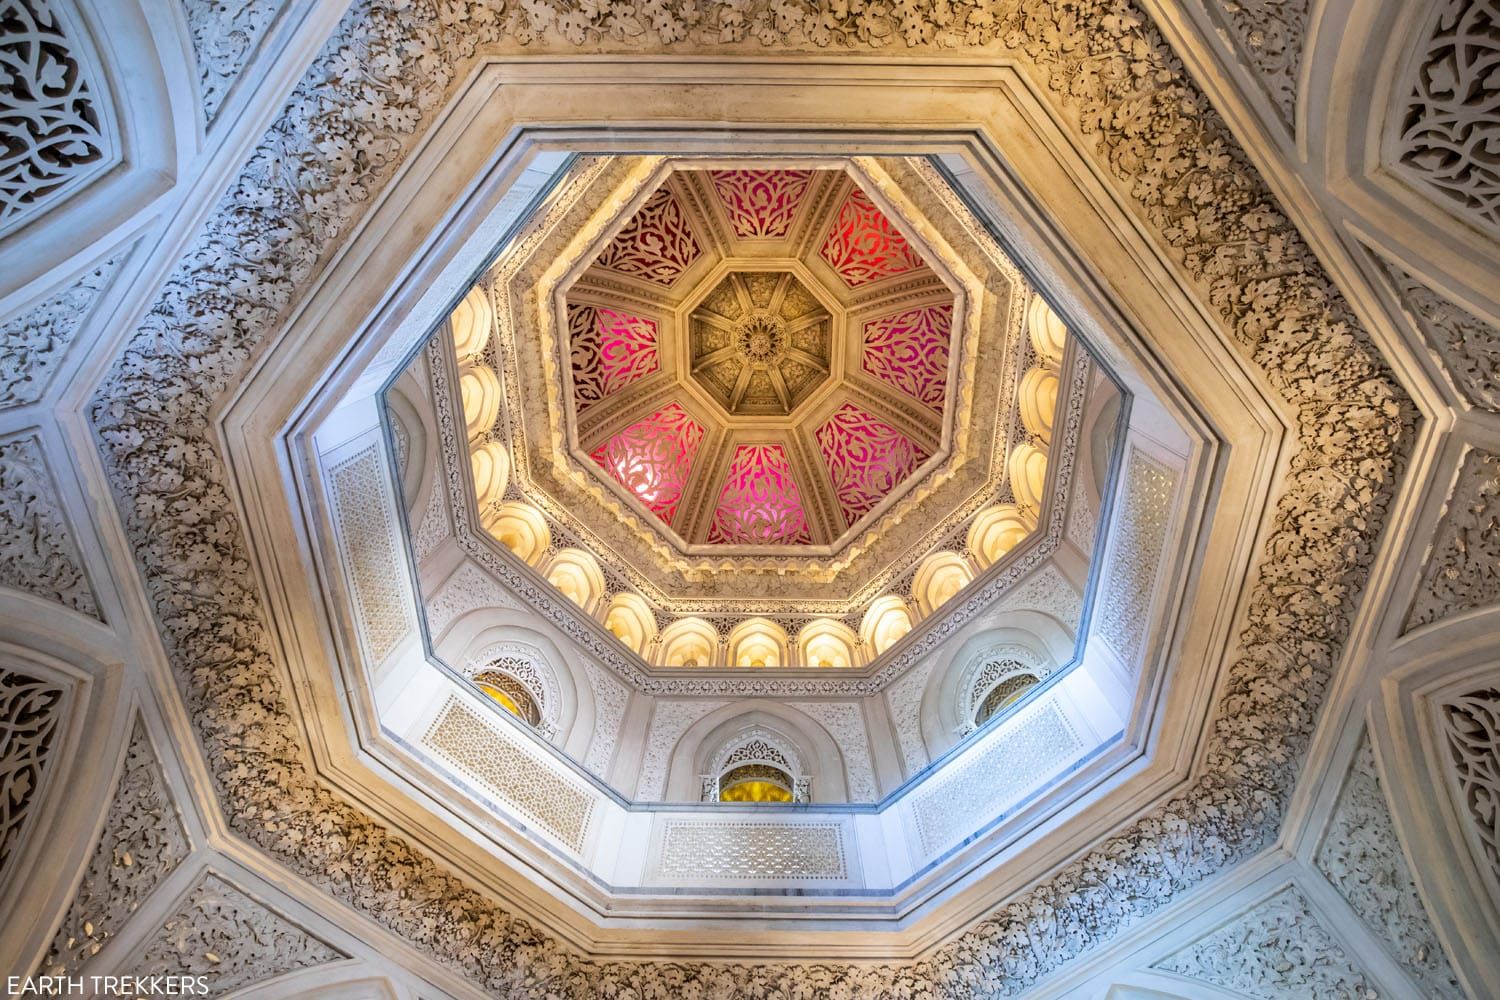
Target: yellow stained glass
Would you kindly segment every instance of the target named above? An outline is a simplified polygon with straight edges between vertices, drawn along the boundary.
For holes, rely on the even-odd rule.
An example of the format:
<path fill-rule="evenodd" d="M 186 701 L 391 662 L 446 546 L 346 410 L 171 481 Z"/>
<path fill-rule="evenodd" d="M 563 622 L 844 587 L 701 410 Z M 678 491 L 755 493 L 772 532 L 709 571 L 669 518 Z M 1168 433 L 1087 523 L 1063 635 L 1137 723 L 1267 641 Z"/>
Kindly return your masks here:
<path fill-rule="evenodd" d="M 792 794 L 786 789 L 771 782 L 756 780 L 745 780 L 720 789 L 720 801 L 727 802 L 792 802 Z"/>
<path fill-rule="evenodd" d="M 496 687 L 481 683 L 480 688 L 492 699 L 512 714 L 526 720 L 526 715 L 511 697 Z"/>

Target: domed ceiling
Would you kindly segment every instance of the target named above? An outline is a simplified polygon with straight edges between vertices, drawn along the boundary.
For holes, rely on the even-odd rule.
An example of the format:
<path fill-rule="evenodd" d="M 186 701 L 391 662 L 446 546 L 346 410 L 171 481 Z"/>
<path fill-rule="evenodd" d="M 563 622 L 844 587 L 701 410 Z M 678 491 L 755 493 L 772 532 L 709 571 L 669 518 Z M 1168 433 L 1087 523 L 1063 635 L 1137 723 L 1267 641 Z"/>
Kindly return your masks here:
<path fill-rule="evenodd" d="M 580 446 L 600 469 L 686 546 L 799 546 L 836 544 L 888 498 L 905 490 L 938 448 L 949 403 L 953 292 L 866 191 L 842 169 L 684 169 L 669 174 L 640 204 L 566 294 L 570 421 Z"/>

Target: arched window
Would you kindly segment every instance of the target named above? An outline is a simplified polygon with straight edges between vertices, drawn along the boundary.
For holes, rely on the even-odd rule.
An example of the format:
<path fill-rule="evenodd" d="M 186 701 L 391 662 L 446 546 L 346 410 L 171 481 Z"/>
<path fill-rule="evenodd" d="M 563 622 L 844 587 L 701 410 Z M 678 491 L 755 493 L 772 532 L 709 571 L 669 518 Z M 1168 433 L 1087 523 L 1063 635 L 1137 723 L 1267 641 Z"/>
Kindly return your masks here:
<path fill-rule="evenodd" d="M 769 732 L 753 731 L 741 734 L 727 744 L 713 759 L 710 772 L 702 776 L 704 800 L 736 803 L 755 802 L 787 803 L 807 801 L 810 779 L 804 774 L 797 755 Z"/>
<path fill-rule="evenodd" d="M 488 670 L 472 678 L 481 691 L 506 710 L 532 727 L 538 727 L 542 720 L 542 714 L 536 698 L 527 686 L 515 677 L 499 670 Z"/>
<path fill-rule="evenodd" d="M 1039 678 L 1028 672 L 1009 674 L 997 682 L 978 698 L 978 706 L 975 712 L 974 721 L 976 726 L 982 725 L 996 714 L 1016 701 L 1039 682 Z"/>

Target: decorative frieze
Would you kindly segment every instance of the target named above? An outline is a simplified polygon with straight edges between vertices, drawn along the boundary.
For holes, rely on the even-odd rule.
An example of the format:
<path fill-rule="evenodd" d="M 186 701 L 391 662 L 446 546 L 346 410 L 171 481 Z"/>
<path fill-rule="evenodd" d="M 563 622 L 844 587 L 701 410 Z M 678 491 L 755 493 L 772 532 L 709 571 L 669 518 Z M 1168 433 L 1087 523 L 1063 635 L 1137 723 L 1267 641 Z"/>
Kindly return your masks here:
<path fill-rule="evenodd" d="M 1157 969 L 1198 980 L 1262 1000 L 1306 1000 L 1313 997 L 1337 997 L 1377 1000 L 1385 995 L 1317 918 L 1300 890 L 1289 885 L 1246 912 L 1156 964 Z"/>
<path fill-rule="evenodd" d="M 1384 939 L 1391 952 L 1420 985 L 1423 996 L 1432 1000 L 1464 1000 L 1465 994 L 1454 976 L 1419 895 L 1397 836 L 1380 781 L 1372 748 L 1367 736 L 1359 745 L 1314 858 L 1315 867 L 1324 874 L 1373 933 Z"/>
<path fill-rule="evenodd" d="M 41 969 L 50 976 L 73 975 L 123 928 L 154 889 L 187 858 L 191 846 L 145 727 L 138 719 L 132 730 L 122 771 L 104 822 L 103 831 L 65 917 Z"/>
<path fill-rule="evenodd" d="M 1447 500 L 1404 627 L 1408 630 L 1459 613 L 1500 602 L 1500 456 L 1474 448 L 1465 455 L 1452 491 Z"/>
<path fill-rule="evenodd" d="M 23 436 L 0 442 L 0 585 L 13 587 L 96 618 L 100 613 L 64 511 L 63 500 L 44 456 L 42 442 L 36 436 Z"/>

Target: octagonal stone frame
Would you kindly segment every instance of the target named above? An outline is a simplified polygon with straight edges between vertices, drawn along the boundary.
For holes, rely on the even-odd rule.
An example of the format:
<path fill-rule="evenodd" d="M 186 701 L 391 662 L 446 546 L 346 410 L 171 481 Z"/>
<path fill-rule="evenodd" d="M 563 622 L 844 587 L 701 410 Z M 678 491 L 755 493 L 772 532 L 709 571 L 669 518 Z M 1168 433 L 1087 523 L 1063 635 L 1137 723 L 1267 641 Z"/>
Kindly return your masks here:
<path fill-rule="evenodd" d="M 595 955 L 910 958 L 947 938 L 996 905 L 1189 780 L 1244 593 L 1229 581 L 1245 581 L 1273 480 L 1286 462 L 1279 449 L 1289 423 L 1167 260 L 1018 75 L 1004 67 L 905 65 L 901 80 L 891 80 L 874 60 L 844 59 L 825 65 L 742 64 L 739 79 L 727 81 L 722 67 L 662 59 L 646 86 L 639 59 L 492 62 L 477 70 L 315 283 L 311 292 L 216 418 L 230 459 L 231 489 L 245 522 L 258 581 L 268 596 L 276 658 L 287 667 L 290 699 L 301 711 L 312 765 L 338 792 L 552 934 Z M 324 539 L 308 532 L 328 516 L 307 488 L 307 436 L 350 397 L 376 389 L 477 273 L 485 251 L 455 225 L 535 192 L 546 144 L 690 149 L 704 141 L 721 146 L 729 122 L 738 141 L 776 148 L 937 153 L 983 215 L 1054 295 L 1059 312 L 1109 361 L 1151 373 L 1154 389 L 1205 441 L 1191 469 L 1195 497 L 1215 496 L 1214 519 L 1194 527 L 1191 566 L 1177 583 L 1175 606 L 1189 582 L 1220 585 L 1152 639 L 1152 658 L 1170 674 L 1142 690 L 1128 743 L 1134 756 L 1107 790 L 1093 787 L 1050 801 L 1040 822 L 878 937 L 835 920 L 790 930 L 668 914 L 641 921 L 613 917 L 607 901 L 551 893 L 567 875 L 518 844 L 481 843 L 477 817 L 452 818 L 381 753 L 357 702 L 359 658 L 344 594 Z M 603 138 L 589 124 L 602 119 L 617 122 Z M 364 373 L 337 385 L 335 371 Z M 1132 331 L 1152 331 L 1149 349 Z M 870 107 L 882 108 L 883 120 L 868 121 Z M 414 340 L 392 339 L 405 326 Z"/>

